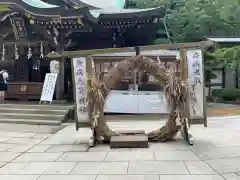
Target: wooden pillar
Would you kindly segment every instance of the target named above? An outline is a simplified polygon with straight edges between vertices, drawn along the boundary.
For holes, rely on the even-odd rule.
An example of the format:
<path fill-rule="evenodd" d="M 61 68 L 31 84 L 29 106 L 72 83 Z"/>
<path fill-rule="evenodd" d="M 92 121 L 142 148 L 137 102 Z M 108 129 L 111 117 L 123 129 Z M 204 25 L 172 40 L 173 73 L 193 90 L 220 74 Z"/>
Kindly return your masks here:
<path fill-rule="evenodd" d="M 225 88 L 226 84 L 226 70 L 224 66 L 222 69 L 222 88 Z"/>
<path fill-rule="evenodd" d="M 59 43 L 56 49 L 60 54 L 60 56 L 58 60 L 59 62 L 59 72 L 57 80 L 56 91 L 56 100 L 60 100 L 63 96 L 64 92 L 64 82 L 65 84 L 64 69 L 65 69 L 64 66 L 65 59 L 62 55 L 64 51 L 64 36 L 63 32 L 58 32 L 60 33 L 59 38 Z"/>
<path fill-rule="evenodd" d="M 65 80 L 64 73 L 64 62 L 65 62 L 64 58 L 60 58 L 62 59 L 56 60 L 58 63 L 58 68 L 57 66 L 58 70 L 58 76 L 56 84 L 56 100 L 60 100 L 63 96 L 65 88 L 64 87 L 64 82 L 65 84 L 64 78 Z"/>
<path fill-rule="evenodd" d="M 63 97 L 64 93 L 65 88 L 64 90 L 65 76 L 64 78 L 65 72 L 64 73 L 65 69 L 64 67 L 65 61 L 66 60 L 62 57 L 59 63 L 60 63 L 60 69 L 58 79 L 59 86 L 58 89 L 59 87 L 58 94 L 58 98 L 56 97 L 57 100 L 59 100 Z"/>
<path fill-rule="evenodd" d="M 186 49 L 182 48 L 180 50 L 180 61 L 181 73 L 181 77 L 183 81 L 186 81 L 188 78 L 188 64 L 187 60 Z M 186 112 L 185 112 L 187 117 L 190 117 L 189 106 L 189 101 L 190 101 L 188 98 L 186 105 L 187 109 L 186 107 Z"/>
<path fill-rule="evenodd" d="M 139 70 L 138 69 L 134 69 L 132 72 L 133 86 L 133 90 L 138 90 L 137 85 L 137 79 L 139 76 L 138 72 Z M 140 55 L 140 50 L 139 46 L 137 46 L 135 47 L 136 55 L 136 56 Z"/>

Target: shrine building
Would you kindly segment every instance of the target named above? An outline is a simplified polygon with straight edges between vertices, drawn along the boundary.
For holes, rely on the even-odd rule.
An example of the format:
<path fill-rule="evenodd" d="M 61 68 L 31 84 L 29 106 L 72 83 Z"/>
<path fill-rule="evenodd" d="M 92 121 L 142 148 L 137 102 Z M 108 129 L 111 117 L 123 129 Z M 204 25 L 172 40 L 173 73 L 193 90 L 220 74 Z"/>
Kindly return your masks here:
<path fill-rule="evenodd" d="M 164 26 L 162 22 L 164 15 L 164 9 L 160 7 L 148 9 L 131 9 L 131 1 L 125 0 L 47 0 L 43 1 L 39 0 L 0 0 L 0 69 L 6 69 L 9 73 L 9 86 L 6 99 L 29 100 L 39 100 L 45 76 L 45 74 L 51 72 L 50 62 L 56 58 L 56 56 L 49 58 L 47 55 L 53 51 L 60 55 L 65 51 L 73 51 L 110 48 L 119 47 L 132 47 L 152 44 L 157 37 L 165 37 Z M 54 98 L 58 99 L 69 98 L 72 91 L 70 87 L 72 82 L 71 71 L 71 64 L 69 58 L 65 58 L 57 61 L 59 61 L 60 78 L 64 80 L 60 83 L 61 89 Z"/>

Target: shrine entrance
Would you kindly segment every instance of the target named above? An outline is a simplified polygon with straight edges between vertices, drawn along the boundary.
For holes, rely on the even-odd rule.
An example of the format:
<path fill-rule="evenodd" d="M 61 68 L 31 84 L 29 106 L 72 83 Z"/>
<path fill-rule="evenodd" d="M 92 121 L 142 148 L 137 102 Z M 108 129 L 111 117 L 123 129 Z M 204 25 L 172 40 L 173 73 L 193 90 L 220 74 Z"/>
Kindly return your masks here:
<path fill-rule="evenodd" d="M 44 54 L 49 50 L 48 43 L 39 41 L 37 42 L 19 42 L 17 41 L 13 42 L 9 42 L 5 41 L 1 48 L 2 52 L 1 55 L 0 68 L 8 71 L 9 75 L 8 90 L 6 94 L 6 100 L 19 100 L 23 101 L 32 100 L 39 100 L 45 76 L 45 74 L 49 72 L 49 59 L 44 58 Z"/>
<path fill-rule="evenodd" d="M 98 89 L 106 89 L 108 96 L 111 96 L 112 87 L 108 84 L 112 82 L 115 83 L 119 80 L 109 82 L 109 78 L 115 78 L 117 75 L 111 75 L 111 69 L 106 73 L 107 79 L 103 78 L 103 82 L 96 80 L 97 76 L 95 64 L 93 60 L 96 54 L 101 54 L 112 53 L 116 56 L 117 53 L 122 54 L 129 52 L 134 52 L 132 48 L 117 48 L 113 49 L 96 50 L 81 52 L 65 52 L 65 55 L 73 55 L 72 61 L 73 65 L 74 93 L 76 108 L 76 112 L 75 116 L 77 129 L 86 125 L 92 127 L 93 131 L 93 137 L 91 138 L 96 140 L 102 136 L 108 140 L 116 134 L 110 130 L 105 121 L 102 112 L 108 100 L 106 99 L 105 105 L 101 102 L 94 104 L 98 104 L 100 109 L 99 113 L 94 110 L 95 114 L 88 112 L 89 107 L 89 92 L 94 91 L 96 96 L 94 100 L 100 100 L 101 96 L 97 93 Z M 182 81 L 187 82 L 189 89 L 187 105 L 186 119 L 183 121 L 183 126 L 182 126 L 184 133 L 182 134 L 190 144 L 193 144 L 192 140 L 192 136 L 189 130 L 189 124 L 204 124 L 205 128 L 207 126 L 205 96 L 204 88 L 203 69 L 202 62 L 203 64 L 203 57 L 202 50 L 214 45 L 211 41 L 204 42 L 180 44 L 164 45 L 146 46 L 140 47 L 140 55 L 146 56 L 143 51 L 160 51 L 165 54 L 175 51 L 177 51 L 179 56 L 175 58 L 180 60 L 180 74 Z M 128 64 L 129 62 L 126 58 L 126 61 L 121 61 L 120 64 L 116 63 L 112 68 L 116 72 L 124 76 L 124 72 L 129 70 Z M 155 137 L 151 139 L 158 139 L 158 135 L 162 136 L 162 131 L 166 127 L 162 128 L 149 134 L 149 137 Z M 135 95 L 132 93 L 123 93 L 126 97 L 125 102 L 129 97 Z M 103 92 L 102 99 L 105 99 L 105 91 L 99 90 Z M 88 79 L 94 79 L 90 82 L 85 80 Z M 123 106 L 117 101 L 116 105 Z M 130 65 L 130 69 L 133 73 L 134 71 Z M 129 58 L 138 58 L 133 56 Z M 163 64 L 160 58 L 160 64 Z M 132 89 L 127 90 L 132 92 Z M 81 67 L 78 66 L 80 62 Z M 173 115 L 171 112 L 169 116 Z M 171 76 L 167 77 L 171 79 Z"/>

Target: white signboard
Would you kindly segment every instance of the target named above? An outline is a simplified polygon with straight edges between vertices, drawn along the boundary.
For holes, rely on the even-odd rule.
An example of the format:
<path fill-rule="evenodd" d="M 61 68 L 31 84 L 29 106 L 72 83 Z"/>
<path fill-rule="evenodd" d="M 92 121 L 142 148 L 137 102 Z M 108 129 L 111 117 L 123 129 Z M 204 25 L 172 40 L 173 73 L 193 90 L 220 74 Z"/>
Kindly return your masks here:
<path fill-rule="evenodd" d="M 44 101 L 45 102 L 49 102 L 51 103 L 52 101 L 55 88 L 58 74 L 56 73 L 47 73 L 45 76 L 44 84 L 42 90 L 40 101 L 40 102 Z"/>
<path fill-rule="evenodd" d="M 192 50 L 188 49 L 186 55 L 187 55 L 188 69 L 188 76 L 190 91 L 190 100 L 189 104 L 190 112 L 190 117 L 192 118 L 196 118 L 203 117 L 204 115 L 204 98 L 205 100 L 204 93 L 204 87 L 203 68 L 203 60 L 202 51 L 199 49 L 194 49 Z"/>
<path fill-rule="evenodd" d="M 72 59 L 73 69 L 73 76 L 75 84 L 75 98 L 76 108 L 77 118 L 79 122 L 84 122 L 88 121 L 88 114 L 86 111 L 87 101 L 86 103 L 87 95 L 87 81 L 86 62 L 86 58 L 82 57 L 77 57 L 79 58 L 74 58 Z"/>

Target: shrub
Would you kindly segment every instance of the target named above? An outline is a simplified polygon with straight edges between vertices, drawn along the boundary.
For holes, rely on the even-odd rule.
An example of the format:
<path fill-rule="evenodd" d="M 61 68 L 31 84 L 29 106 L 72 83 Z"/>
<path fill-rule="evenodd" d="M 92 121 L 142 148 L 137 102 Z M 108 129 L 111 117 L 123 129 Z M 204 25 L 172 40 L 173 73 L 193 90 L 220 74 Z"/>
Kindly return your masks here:
<path fill-rule="evenodd" d="M 240 99 L 240 89 L 234 88 L 225 88 L 221 89 L 216 89 L 212 91 L 212 96 L 214 97 L 218 97 L 226 101 L 237 101 L 235 100 Z"/>

